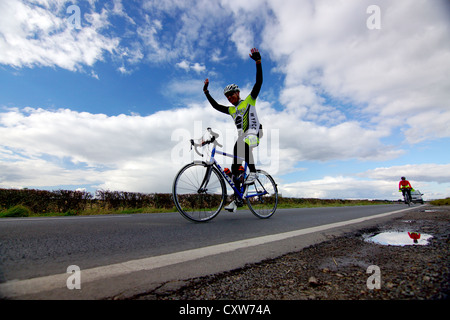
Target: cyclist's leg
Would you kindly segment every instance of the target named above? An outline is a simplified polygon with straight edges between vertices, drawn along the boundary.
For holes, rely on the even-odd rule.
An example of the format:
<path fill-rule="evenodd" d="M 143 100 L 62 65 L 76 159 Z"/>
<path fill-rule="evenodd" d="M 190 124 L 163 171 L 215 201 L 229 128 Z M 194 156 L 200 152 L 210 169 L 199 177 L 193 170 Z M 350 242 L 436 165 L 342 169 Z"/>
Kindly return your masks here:
<path fill-rule="evenodd" d="M 406 191 L 408 195 L 409 199 L 408 197 L 408 202 L 412 202 L 411 191 L 411 189 L 407 189 Z"/>
<path fill-rule="evenodd" d="M 246 185 L 252 184 L 255 180 L 257 176 L 257 172 L 253 155 L 253 150 L 256 146 L 252 147 L 248 145 L 250 144 L 244 143 L 245 147 L 245 160 L 248 165 L 250 173 L 246 179 L 247 180 L 243 183 Z"/>
<path fill-rule="evenodd" d="M 409 203 L 408 202 L 407 195 L 407 191 L 406 189 L 402 189 L 402 192 L 404 199 L 405 204 Z"/>
<path fill-rule="evenodd" d="M 233 162 L 231 169 L 233 176 L 236 178 L 238 174 L 238 170 L 240 165 L 241 165 L 240 161 L 237 157 L 241 154 L 238 149 L 241 149 L 239 148 L 238 147 L 238 141 L 236 141 L 236 142 L 233 149 L 233 153 L 234 157 Z"/>
<path fill-rule="evenodd" d="M 234 148 L 234 154 L 235 158 L 232 167 L 232 171 L 235 177 L 239 177 L 239 168 L 243 162 L 238 158 L 243 158 L 247 164 L 250 172 L 250 174 L 246 183 L 247 184 L 253 182 L 256 177 L 256 170 L 255 163 L 252 150 L 253 148 L 248 145 L 243 139 L 239 138 L 236 142 Z M 236 184 L 239 188 L 242 182 L 243 181 L 236 181 Z"/>
<path fill-rule="evenodd" d="M 231 169 L 232 173 L 234 177 L 234 181 L 238 190 L 239 190 L 240 186 L 240 181 L 237 179 L 239 175 L 239 168 L 242 164 L 242 162 L 241 158 L 244 158 L 245 155 L 242 143 L 239 143 L 239 139 L 238 139 L 235 144 L 233 149 L 233 153 L 234 157 L 233 162 Z"/>
<path fill-rule="evenodd" d="M 251 147 L 245 142 L 243 142 L 245 155 L 245 160 L 248 165 L 250 172 L 256 173 L 255 163 L 253 155 L 253 147 Z"/>
<path fill-rule="evenodd" d="M 232 173 L 236 176 L 237 176 L 239 172 L 238 173 L 239 168 L 242 164 L 240 159 L 236 158 L 237 157 L 243 158 L 248 165 L 250 172 L 254 172 L 255 174 L 256 170 L 255 163 L 252 150 L 253 148 L 249 147 L 249 145 L 240 138 L 235 142 L 234 150 L 233 150 L 235 158 L 234 159 L 232 167 Z"/>
<path fill-rule="evenodd" d="M 238 180 L 239 174 L 239 168 L 242 164 L 242 160 L 238 158 L 244 158 L 248 164 L 249 158 L 245 147 L 246 143 L 239 137 L 235 144 L 233 149 L 233 153 L 234 157 L 232 167 L 231 165 L 231 170 L 234 178 L 233 179 L 237 190 L 240 190 L 241 186 L 241 182 L 239 178 Z M 235 211 L 237 207 L 244 205 L 235 191 L 235 200 L 225 207 L 226 210 L 231 211 Z"/>

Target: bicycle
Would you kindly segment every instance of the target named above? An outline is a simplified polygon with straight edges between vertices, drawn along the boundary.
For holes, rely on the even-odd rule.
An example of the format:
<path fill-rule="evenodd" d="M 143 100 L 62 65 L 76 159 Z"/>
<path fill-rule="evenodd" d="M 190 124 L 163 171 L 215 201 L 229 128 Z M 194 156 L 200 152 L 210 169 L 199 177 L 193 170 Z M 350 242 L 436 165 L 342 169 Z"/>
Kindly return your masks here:
<path fill-rule="evenodd" d="M 236 199 L 243 205 L 244 199 L 252 213 L 259 218 L 264 219 L 270 218 L 275 212 L 278 204 L 278 194 L 277 185 L 272 177 L 266 172 L 262 170 L 257 170 L 257 177 L 253 183 L 246 185 L 242 182 L 240 188 L 238 189 L 230 176 L 224 171 L 215 158 L 216 154 L 238 159 L 244 162 L 244 171 L 242 181 L 245 181 L 248 175 L 248 165 L 244 159 L 221 151 L 216 148 L 217 146 L 222 147 L 217 141 L 219 135 L 211 130 L 211 128 L 207 128 L 207 130 L 202 138 L 197 143 L 191 139 L 191 151 L 193 147 L 197 153 L 203 158 L 203 154 L 199 152 L 197 148 L 213 144 L 209 160 L 205 161 L 194 161 L 181 168 L 174 179 L 172 191 L 175 205 L 180 214 L 185 218 L 191 221 L 198 222 L 205 222 L 210 220 L 217 216 L 222 209 L 227 199 L 227 191 L 226 182 L 234 190 Z M 203 137 L 209 132 L 210 139 L 206 140 Z"/>
<path fill-rule="evenodd" d="M 412 200 L 410 196 L 410 193 L 407 191 L 409 190 L 413 191 L 414 190 L 409 188 L 405 188 L 400 190 L 403 194 L 404 200 L 407 205 L 408 203 L 408 206 L 411 206 Z"/>

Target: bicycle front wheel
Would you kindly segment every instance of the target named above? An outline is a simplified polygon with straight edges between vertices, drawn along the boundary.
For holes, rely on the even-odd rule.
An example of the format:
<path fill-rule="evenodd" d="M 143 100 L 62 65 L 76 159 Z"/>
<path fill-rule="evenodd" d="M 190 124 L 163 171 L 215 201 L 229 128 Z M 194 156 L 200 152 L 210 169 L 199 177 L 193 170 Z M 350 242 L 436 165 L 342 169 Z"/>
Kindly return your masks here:
<path fill-rule="evenodd" d="M 183 167 L 176 176 L 173 185 L 173 197 L 175 205 L 182 216 L 189 220 L 197 222 L 205 222 L 211 220 L 219 213 L 223 206 L 226 198 L 226 187 L 222 177 L 216 168 L 209 166 L 202 162 L 194 162 Z"/>
<path fill-rule="evenodd" d="M 257 170 L 257 178 L 254 183 L 247 187 L 247 197 L 246 195 L 247 204 L 252 213 L 258 217 L 264 219 L 271 217 L 275 212 L 277 207 L 278 201 L 278 193 L 277 186 L 273 178 L 266 172 L 262 170 Z"/>

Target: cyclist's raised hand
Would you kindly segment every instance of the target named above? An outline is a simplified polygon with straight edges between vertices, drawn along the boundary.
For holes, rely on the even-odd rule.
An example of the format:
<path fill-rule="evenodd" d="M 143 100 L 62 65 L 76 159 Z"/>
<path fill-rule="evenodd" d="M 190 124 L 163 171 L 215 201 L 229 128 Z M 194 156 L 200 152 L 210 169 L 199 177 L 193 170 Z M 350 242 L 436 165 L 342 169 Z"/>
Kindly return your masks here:
<path fill-rule="evenodd" d="M 252 48 L 251 50 L 251 54 L 249 54 L 250 58 L 251 58 L 256 61 L 261 60 L 261 56 L 257 48 Z"/>
<path fill-rule="evenodd" d="M 208 78 L 207 78 L 204 83 L 203 92 L 204 90 L 204 92 L 208 90 L 209 80 Z"/>

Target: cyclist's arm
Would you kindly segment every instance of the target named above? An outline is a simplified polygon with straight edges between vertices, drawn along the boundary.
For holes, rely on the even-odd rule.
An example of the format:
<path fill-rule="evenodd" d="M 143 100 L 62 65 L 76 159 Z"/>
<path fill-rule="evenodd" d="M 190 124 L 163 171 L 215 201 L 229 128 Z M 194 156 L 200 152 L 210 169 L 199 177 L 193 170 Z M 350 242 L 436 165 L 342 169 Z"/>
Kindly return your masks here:
<path fill-rule="evenodd" d="M 208 100 L 213 107 L 217 110 L 223 113 L 228 114 L 229 114 L 228 107 L 226 106 L 221 105 L 216 102 L 209 93 L 209 91 L 208 90 L 204 90 L 205 95 Z"/>
<path fill-rule="evenodd" d="M 228 114 L 229 114 L 229 110 L 228 107 L 218 104 L 212 97 L 209 93 L 208 87 L 209 85 L 209 79 L 206 79 L 204 83 L 204 85 L 203 90 L 205 95 L 212 106 L 217 110 L 223 113 Z"/>
<path fill-rule="evenodd" d="M 256 100 L 257 96 L 258 96 L 262 85 L 263 79 L 261 62 L 260 60 L 256 62 L 256 82 L 251 92 L 251 94 L 252 98 Z"/>

